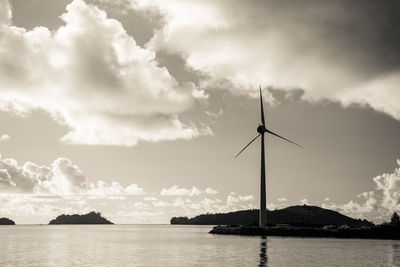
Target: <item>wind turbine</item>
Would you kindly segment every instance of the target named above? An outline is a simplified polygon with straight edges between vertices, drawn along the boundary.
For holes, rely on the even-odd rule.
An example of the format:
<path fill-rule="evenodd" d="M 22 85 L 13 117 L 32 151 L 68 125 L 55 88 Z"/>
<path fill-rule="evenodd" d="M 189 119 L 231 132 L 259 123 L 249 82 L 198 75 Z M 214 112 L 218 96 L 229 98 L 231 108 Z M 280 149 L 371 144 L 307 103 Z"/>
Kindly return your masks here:
<path fill-rule="evenodd" d="M 260 99 L 261 119 L 261 123 L 257 126 L 257 131 L 259 134 L 250 141 L 235 157 L 235 158 L 239 156 L 245 149 L 259 137 L 261 136 L 261 177 L 260 200 L 259 222 L 259 226 L 264 228 L 267 226 L 266 211 L 266 189 L 265 166 L 265 156 L 264 137 L 264 133 L 268 133 L 280 138 L 293 144 L 297 146 L 302 147 L 302 146 L 269 130 L 266 126 L 264 115 L 261 87 L 260 85 Z"/>

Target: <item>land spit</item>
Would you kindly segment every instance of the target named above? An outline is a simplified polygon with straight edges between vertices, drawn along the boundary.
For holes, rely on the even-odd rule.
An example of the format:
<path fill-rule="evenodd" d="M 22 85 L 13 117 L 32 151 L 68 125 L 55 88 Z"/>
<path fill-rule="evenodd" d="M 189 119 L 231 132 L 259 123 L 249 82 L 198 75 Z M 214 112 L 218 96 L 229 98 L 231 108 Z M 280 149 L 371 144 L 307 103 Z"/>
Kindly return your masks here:
<path fill-rule="evenodd" d="M 400 240 L 400 228 L 390 225 L 382 225 L 370 227 L 354 228 L 349 228 L 347 227 L 331 229 L 327 228 L 294 227 L 289 226 L 279 227 L 270 227 L 266 228 L 255 226 L 227 225 L 219 225 L 214 227 L 209 233 L 213 234 L 230 235 L 257 236 L 272 236 L 295 237 L 309 237 L 313 238 L 317 237 L 326 238 L 351 238 L 374 239 L 385 239 Z"/>

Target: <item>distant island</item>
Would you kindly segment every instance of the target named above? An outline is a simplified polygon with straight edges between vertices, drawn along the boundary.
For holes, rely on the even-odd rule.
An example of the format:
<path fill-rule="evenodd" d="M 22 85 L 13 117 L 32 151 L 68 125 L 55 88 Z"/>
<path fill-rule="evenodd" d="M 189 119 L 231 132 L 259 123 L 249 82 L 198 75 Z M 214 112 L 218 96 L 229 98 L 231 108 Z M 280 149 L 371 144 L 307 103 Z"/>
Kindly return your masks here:
<path fill-rule="evenodd" d="M 3 217 L 4 218 L 0 218 L 0 225 L 15 225 L 15 222 L 13 220 Z"/>
<path fill-rule="evenodd" d="M 278 210 L 267 211 L 267 216 L 268 226 L 287 225 L 301 227 L 322 227 L 328 225 L 332 225 L 337 226 L 346 225 L 350 227 L 354 227 L 373 226 L 374 224 L 366 220 L 356 219 L 347 216 L 335 211 L 315 206 L 303 205 L 297 205 Z M 188 217 L 173 217 L 170 221 L 171 224 L 182 224 L 205 225 L 234 225 L 257 226 L 259 219 L 259 210 L 253 209 L 226 213 L 206 214 L 200 215 L 189 219 Z"/>
<path fill-rule="evenodd" d="M 56 219 L 50 221 L 49 223 L 50 225 L 61 224 L 114 224 L 105 218 L 103 217 L 102 217 L 100 212 L 96 212 L 92 211 L 92 212 L 83 215 L 75 214 L 71 215 L 67 215 L 63 214 L 56 217 Z"/>

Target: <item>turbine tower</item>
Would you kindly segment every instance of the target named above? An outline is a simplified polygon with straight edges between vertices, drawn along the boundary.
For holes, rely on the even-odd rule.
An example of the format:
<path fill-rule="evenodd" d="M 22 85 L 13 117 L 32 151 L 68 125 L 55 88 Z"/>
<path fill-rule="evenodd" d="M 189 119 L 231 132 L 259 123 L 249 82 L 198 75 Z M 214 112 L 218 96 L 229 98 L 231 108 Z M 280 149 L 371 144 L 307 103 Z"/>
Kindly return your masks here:
<path fill-rule="evenodd" d="M 235 157 L 235 158 L 239 156 L 245 149 L 259 137 L 261 136 L 261 170 L 260 193 L 260 201 L 259 222 L 259 226 L 265 228 L 266 228 L 267 224 L 266 209 L 266 189 L 265 160 L 265 156 L 264 133 L 268 133 L 287 141 L 297 146 L 302 147 L 298 144 L 271 131 L 266 126 L 264 115 L 263 102 L 262 98 L 261 85 L 260 87 L 260 102 L 261 118 L 261 122 L 257 128 L 258 135 L 251 140 Z"/>

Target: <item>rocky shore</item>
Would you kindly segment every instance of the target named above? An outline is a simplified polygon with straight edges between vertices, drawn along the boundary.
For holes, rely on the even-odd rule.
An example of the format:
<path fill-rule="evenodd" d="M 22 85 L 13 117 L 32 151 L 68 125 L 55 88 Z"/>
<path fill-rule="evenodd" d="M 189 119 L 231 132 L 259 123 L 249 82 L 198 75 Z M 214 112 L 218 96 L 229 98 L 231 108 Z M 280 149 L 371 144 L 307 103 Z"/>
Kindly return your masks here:
<path fill-rule="evenodd" d="M 388 224 L 384 225 L 380 225 L 369 227 L 355 228 L 345 227 L 331 228 L 327 227 L 319 228 L 299 227 L 283 226 L 268 227 L 267 229 L 255 226 L 243 226 L 235 225 L 215 226 L 209 233 L 213 234 L 230 235 L 260 236 L 274 236 L 297 237 L 344 238 L 380 239 L 387 239 L 400 240 L 400 227 L 393 225 Z"/>

